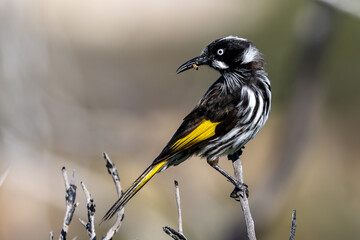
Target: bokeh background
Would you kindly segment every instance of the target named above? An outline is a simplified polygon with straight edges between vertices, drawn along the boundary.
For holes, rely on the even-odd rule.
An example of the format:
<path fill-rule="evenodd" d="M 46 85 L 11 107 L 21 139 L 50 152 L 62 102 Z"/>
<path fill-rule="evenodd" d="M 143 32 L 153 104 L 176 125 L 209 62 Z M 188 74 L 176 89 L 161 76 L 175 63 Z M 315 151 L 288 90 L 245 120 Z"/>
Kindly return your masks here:
<path fill-rule="evenodd" d="M 233 35 L 251 39 L 263 53 L 267 63 L 266 67 L 272 83 L 273 99 L 271 116 L 267 124 L 254 140 L 248 143 L 242 157 L 245 178 L 250 190 L 250 203 L 259 239 L 288 239 L 292 211 L 296 208 L 298 217 L 296 239 L 360 239 L 360 139 L 359 135 L 360 125 L 360 2 L 355 0 L 301 1 L 272 0 L 184 1 L 54 0 L 1 0 L 0 8 L 0 239 L 46 239 L 52 229 L 57 237 L 61 229 L 65 209 L 64 190 L 61 166 L 77 170 L 77 183 L 84 181 L 95 199 L 97 223 L 117 198 L 113 183 L 105 168 L 101 152 L 107 152 L 118 168 L 123 188 L 127 187 L 161 151 L 184 117 L 194 106 L 211 83 L 218 77 L 218 73 L 206 67 L 176 75 L 175 71 L 180 64 L 198 55 L 205 46 L 216 38 Z M 173 180 L 179 180 L 182 203 L 184 231 L 189 239 L 246 239 L 243 217 L 239 204 L 228 197 L 233 187 L 204 161 L 195 157 L 158 175 L 126 206 L 124 224 L 115 239 L 170 239 L 162 231 L 162 226 L 169 225 L 177 228 L 177 219 Z M 78 188 L 77 200 L 80 204 L 70 227 L 69 238 L 87 239 L 87 235 L 77 218 L 86 219 L 86 205 L 82 190 Z M 111 221 L 95 227 L 100 237 L 110 225 Z M 224 158 L 219 164 L 232 173 L 231 163 Z"/>

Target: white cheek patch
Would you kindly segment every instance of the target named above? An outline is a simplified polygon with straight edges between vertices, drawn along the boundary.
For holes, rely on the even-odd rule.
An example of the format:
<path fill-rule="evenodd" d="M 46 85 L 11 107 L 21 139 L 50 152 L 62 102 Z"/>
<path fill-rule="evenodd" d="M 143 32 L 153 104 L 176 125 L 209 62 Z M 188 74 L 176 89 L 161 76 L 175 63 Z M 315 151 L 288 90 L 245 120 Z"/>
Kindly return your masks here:
<path fill-rule="evenodd" d="M 221 61 L 215 60 L 214 59 L 212 63 L 213 67 L 221 69 L 226 69 L 230 67 L 225 63 Z"/>
<path fill-rule="evenodd" d="M 240 40 L 246 42 L 249 40 L 235 36 L 231 36 L 233 35 L 226 37 L 225 37 L 221 40 L 225 40 L 229 39 L 227 40 L 231 39 L 236 40 Z"/>
<path fill-rule="evenodd" d="M 243 64 L 252 62 L 252 61 L 256 60 L 257 57 L 259 53 L 257 49 L 254 46 L 250 45 L 245 51 L 243 55 L 243 59 L 242 62 Z"/>

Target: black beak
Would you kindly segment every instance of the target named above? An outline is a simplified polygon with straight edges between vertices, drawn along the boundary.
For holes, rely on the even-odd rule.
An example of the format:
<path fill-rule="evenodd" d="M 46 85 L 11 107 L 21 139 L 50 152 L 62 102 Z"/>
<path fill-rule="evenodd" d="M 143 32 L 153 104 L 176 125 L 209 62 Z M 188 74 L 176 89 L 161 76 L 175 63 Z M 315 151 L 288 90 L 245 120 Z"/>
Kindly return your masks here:
<path fill-rule="evenodd" d="M 200 65 L 203 65 L 208 64 L 208 59 L 204 56 L 199 56 L 190 60 L 183 64 L 176 70 L 177 74 L 181 73 L 182 72 L 190 69 L 193 68 L 197 70 Z"/>

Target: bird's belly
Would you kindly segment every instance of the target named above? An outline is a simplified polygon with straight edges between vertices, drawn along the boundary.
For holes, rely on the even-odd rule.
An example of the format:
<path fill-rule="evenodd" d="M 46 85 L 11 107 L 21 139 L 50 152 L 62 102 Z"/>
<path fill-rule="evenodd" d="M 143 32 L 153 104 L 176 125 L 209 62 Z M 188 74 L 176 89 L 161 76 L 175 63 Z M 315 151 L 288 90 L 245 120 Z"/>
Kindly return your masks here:
<path fill-rule="evenodd" d="M 213 161 L 222 156 L 232 154 L 238 151 L 250 140 L 255 137 L 255 136 L 266 122 L 268 115 L 262 115 L 256 125 L 240 125 L 236 126 L 226 134 L 222 136 L 216 138 L 208 142 L 208 144 L 203 148 L 199 150 L 197 154 L 202 157 L 206 158 L 211 161 Z"/>

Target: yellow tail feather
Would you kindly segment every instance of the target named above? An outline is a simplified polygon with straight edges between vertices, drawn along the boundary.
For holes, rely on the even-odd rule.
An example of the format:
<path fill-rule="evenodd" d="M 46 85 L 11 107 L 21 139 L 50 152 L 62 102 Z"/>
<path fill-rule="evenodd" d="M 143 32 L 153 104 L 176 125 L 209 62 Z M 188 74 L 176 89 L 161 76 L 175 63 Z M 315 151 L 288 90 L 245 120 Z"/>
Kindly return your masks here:
<path fill-rule="evenodd" d="M 102 220 L 102 222 L 106 220 L 108 220 L 113 217 L 118 210 L 122 209 L 131 198 L 149 181 L 156 173 L 160 171 L 163 166 L 167 163 L 167 160 L 160 162 L 155 165 L 152 165 L 145 170 L 136 180 L 123 194 L 115 203 L 105 215 Z"/>

